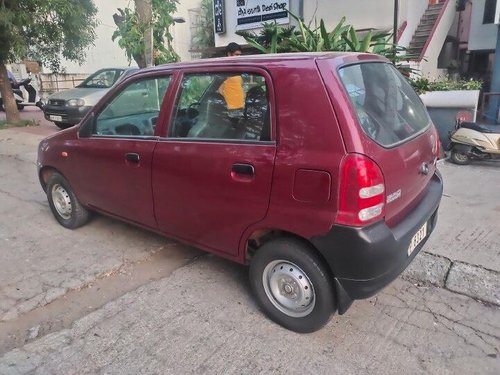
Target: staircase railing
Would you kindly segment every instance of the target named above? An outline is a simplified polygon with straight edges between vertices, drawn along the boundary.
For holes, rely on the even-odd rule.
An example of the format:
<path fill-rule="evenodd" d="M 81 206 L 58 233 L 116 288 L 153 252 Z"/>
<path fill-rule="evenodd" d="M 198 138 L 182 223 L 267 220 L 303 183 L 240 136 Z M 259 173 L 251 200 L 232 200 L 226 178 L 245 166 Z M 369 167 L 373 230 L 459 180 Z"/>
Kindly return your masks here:
<path fill-rule="evenodd" d="M 426 41 L 423 48 L 422 49 L 419 57 L 419 61 L 421 61 L 424 57 L 428 47 L 434 35 L 445 12 L 450 1 L 451 0 L 445 0 L 443 5 L 436 20 Z"/>

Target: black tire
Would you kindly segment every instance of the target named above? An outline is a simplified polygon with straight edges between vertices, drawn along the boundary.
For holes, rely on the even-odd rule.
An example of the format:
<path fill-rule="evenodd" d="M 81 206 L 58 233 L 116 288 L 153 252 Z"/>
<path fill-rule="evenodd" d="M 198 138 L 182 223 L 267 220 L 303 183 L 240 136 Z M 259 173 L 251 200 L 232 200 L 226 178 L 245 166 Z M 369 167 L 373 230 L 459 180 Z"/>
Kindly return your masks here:
<path fill-rule="evenodd" d="M 61 129 L 66 129 L 74 125 L 72 124 L 65 123 L 59 122 L 54 122 L 57 127 Z"/>
<path fill-rule="evenodd" d="M 17 108 L 19 111 L 24 110 L 25 106 L 21 104 L 17 104 Z"/>
<path fill-rule="evenodd" d="M 299 333 L 307 333 L 316 331 L 322 327 L 328 322 L 336 307 L 333 283 L 327 267 L 315 251 L 305 243 L 295 238 L 279 238 L 264 244 L 257 252 L 251 261 L 249 273 L 251 287 L 258 303 L 270 319 L 286 328 Z M 281 291 L 278 296 L 285 304 L 275 298 L 277 290 Z M 290 309 L 286 304 L 292 305 Z"/>
<path fill-rule="evenodd" d="M 454 163 L 458 165 L 465 165 L 469 164 L 471 160 L 467 153 L 462 152 L 458 151 L 455 147 L 452 147 L 450 154 L 450 160 Z"/>
<path fill-rule="evenodd" d="M 48 178 L 46 191 L 50 208 L 57 221 L 63 226 L 70 229 L 75 229 L 85 224 L 89 219 L 89 211 L 81 205 L 67 180 L 59 173 L 55 172 Z"/>

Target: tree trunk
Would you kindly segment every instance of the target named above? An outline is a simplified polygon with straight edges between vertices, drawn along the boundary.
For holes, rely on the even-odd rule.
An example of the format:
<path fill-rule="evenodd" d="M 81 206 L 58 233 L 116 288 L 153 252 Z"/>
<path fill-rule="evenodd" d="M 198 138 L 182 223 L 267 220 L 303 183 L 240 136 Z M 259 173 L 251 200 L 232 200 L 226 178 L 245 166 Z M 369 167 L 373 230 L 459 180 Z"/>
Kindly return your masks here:
<path fill-rule="evenodd" d="M 145 24 L 150 26 L 145 29 L 144 35 L 144 43 L 145 47 L 144 60 L 145 66 L 148 67 L 153 65 L 153 47 L 152 28 L 151 24 L 152 20 L 152 4 L 151 0 L 135 0 L 135 8 L 138 15 L 140 21 Z M 133 58 L 137 61 L 136 57 Z"/>
<path fill-rule="evenodd" d="M 20 122 L 20 117 L 19 113 L 10 82 L 8 78 L 7 69 L 4 63 L 0 63 L 0 91 L 4 108 L 5 109 L 7 122 L 11 124 L 16 124 Z"/>

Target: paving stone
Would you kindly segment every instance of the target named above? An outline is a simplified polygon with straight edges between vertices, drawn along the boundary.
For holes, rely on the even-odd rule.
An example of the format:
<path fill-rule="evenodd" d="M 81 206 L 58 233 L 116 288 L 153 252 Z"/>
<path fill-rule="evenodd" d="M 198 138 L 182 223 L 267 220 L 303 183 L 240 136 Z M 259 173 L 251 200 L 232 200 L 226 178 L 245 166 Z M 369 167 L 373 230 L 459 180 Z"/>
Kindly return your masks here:
<path fill-rule="evenodd" d="M 446 286 L 449 290 L 464 294 L 477 299 L 495 304 L 500 306 L 500 273 L 480 267 L 463 263 L 457 262 L 452 265 L 446 282 Z"/>

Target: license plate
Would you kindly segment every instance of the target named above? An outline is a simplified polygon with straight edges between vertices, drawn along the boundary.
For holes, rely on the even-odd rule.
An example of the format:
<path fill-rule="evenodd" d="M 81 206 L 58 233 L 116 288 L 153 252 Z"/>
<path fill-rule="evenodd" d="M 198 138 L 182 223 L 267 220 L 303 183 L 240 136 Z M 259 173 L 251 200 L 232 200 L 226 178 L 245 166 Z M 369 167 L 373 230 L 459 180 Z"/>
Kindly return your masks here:
<path fill-rule="evenodd" d="M 425 223 L 416 233 L 413 237 L 408 248 L 408 256 L 410 256 L 415 249 L 425 238 L 427 234 L 427 223 Z"/>
<path fill-rule="evenodd" d="M 62 116 L 54 115 L 49 115 L 50 120 L 56 121 L 58 122 L 62 122 Z"/>

